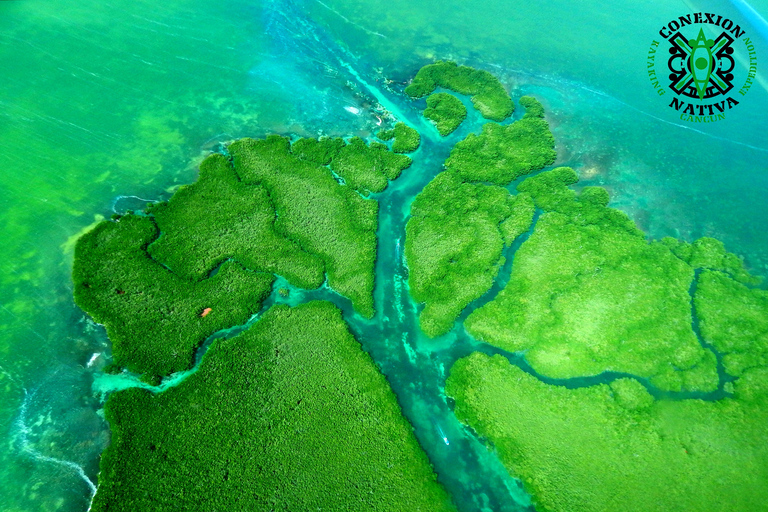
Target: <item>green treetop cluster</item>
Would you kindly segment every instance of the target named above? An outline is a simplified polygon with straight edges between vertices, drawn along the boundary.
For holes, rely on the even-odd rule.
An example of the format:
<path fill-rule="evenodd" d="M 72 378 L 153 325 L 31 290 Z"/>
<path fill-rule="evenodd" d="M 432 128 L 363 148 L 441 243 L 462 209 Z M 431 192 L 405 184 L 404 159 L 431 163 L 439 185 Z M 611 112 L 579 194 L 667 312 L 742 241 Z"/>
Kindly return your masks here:
<path fill-rule="evenodd" d="M 194 280 L 204 279 L 221 262 L 232 257 L 247 268 L 281 275 L 294 285 L 303 288 L 317 288 L 324 281 L 324 267 L 321 259 L 304 251 L 294 242 L 275 231 L 275 212 L 266 189 L 258 185 L 250 185 L 239 181 L 228 159 L 221 154 L 212 154 L 201 163 L 199 176 L 196 183 L 179 188 L 168 202 L 151 205 L 146 211 L 153 215 L 163 235 L 148 247 L 151 256 L 182 277 Z"/>
<path fill-rule="evenodd" d="M 467 110 L 463 103 L 455 96 L 449 93 L 441 92 L 429 95 L 427 98 L 427 107 L 423 112 L 424 117 L 434 122 L 437 129 L 441 136 L 446 136 L 453 132 L 463 122 L 467 115 Z"/>
<path fill-rule="evenodd" d="M 414 151 L 420 146 L 420 136 L 418 132 L 404 123 L 398 122 L 393 129 L 379 131 L 377 137 L 381 140 L 388 141 L 394 139 L 392 147 L 392 151 L 396 153 L 409 153 Z"/>
<path fill-rule="evenodd" d="M 318 142 L 296 142 L 298 149 L 297 154 L 292 153 L 290 141 L 286 138 L 274 135 L 262 140 L 242 139 L 231 144 L 228 149 L 233 158 L 235 174 L 246 184 L 258 184 L 266 189 L 277 213 L 274 230 L 296 243 L 305 251 L 320 258 L 325 266 L 329 285 L 339 293 L 351 299 L 356 310 L 366 317 L 373 317 L 374 266 L 376 255 L 376 236 L 378 205 L 376 201 L 363 199 L 352 187 L 372 185 L 373 175 L 370 171 L 394 178 L 399 174 L 401 166 L 388 164 L 386 155 L 411 162 L 407 157 L 390 153 L 379 145 L 367 146 L 361 139 L 352 139 L 351 144 L 343 146 L 333 138 Z M 323 163 L 329 163 L 333 169 L 351 182 L 352 186 L 340 185 Z M 371 169 L 369 165 L 381 165 L 379 169 Z"/>
<path fill-rule="evenodd" d="M 243 323 L 258 310 L 271 289 L 273 278 L 272 274 L 256 273 L 245 269 L 235 262 L 226 262 L 212 278 L 197 282 L 182 279 L 152 259 L 144 249 L 160 234 L 152 218 L 127 214 L 116 222 L 104 221 L 79 239 L 76 246 L 73 273 L 75 302 L 97 322 L 104 324 L 112 345 L 114 365 L 147 375 L 149 381 L 159 376 L 190 368 L 194 361 L 194 351 L 208 336 L 224 328 Z M 208 314 L 201 316 L 206 308 L 211 308 Z"/>
<path fill-rule="evenodd" d="M 753 368 L 768 368 L 768 291 L 757 289 L 751 289 L 735 280 L 724 272 L 705 270 L 699 276 L 695 297 L 696 310 L 700 321 L 699 325 L 703 338 L 724 355 L 723 360 L 725 371 L 734 376 L 743 376 L 745 372 Z"/>
<path fill-rule="evenodd" d="M 345 184 L 365 194 L 382 192 L 387 186 L 389 181 L 398 178 L 402 170 L 411 165 L 411 160 L 408 156 L 392 153 L 384 144 L 373 142 L 369 147 L 360 137 L 353 137 L 346 146 L 342 147 L 331 163 L 331 169 L 344 180 Z"/>
<path fill-rule="evenodd" d="M 91 508 L 94 512 L 202 510 L 299 510 L 436 512 L 454 510 L 432 469 L 384 376 L 349 332 L 338 309 L 326 302 L 311 302 L 298 307 L 274 306 L 252 327 L 234 338 L 217 340 L 205 356 L 199 370 L 182 383 L 159 394 L 136 388 L 111 394 L 105 411 L 112 428 L 112 441 L 102 456 L 98 490 Z"/>
<path fill-rule="evenodd" d="M 722 241 L 709 237 L 703 237 L 691 243 L 684 242 L 670 237 L 666 237 L 661 240 L 679 257 L 696 269 L 703 269 L 720 271 L 725 273 L 740 283 L 751 284 L 757 284 L 762 280 L 750 274 L 744 267 L 743 261 L 736 255 L 727 251 Z"/>
<path fill-rule="evenodd" d="M 318 139 L 312 138 L 301 138 L 291 144 L 291 153 L 298 158 L 320 165 L 329 165 L 333 159 L 346 144 L 343 138 L 335 138 L 323 137 Z"/>
<path fill-rule="evenodd" d="M 543 118 L 545 113 L 544 109 L 540 102 L 534 98 L 530 96 L 525 96 L 520 98 L 519 103 L 527 110 L 523 118 Z"/>
<path fill-rule="evenodd" d="M 554 140 L 547 122 L 543 117 L 543 109 L 539 102 L 531 97 L 525 97 L 520 100 L 528 112 L 522 118 L 508 125 L 501 125 L 494 123 L 485 124 L 480 135 L 471 134 L 455 145 L 445 163 L 446 168 L 456 171 L 465 181 L 482 181 L 504 186 L 521 176 L 551 164 L 555 161 Z"/>
<path fill-rule="evenodd" d="M 431 93 L 438 87 L 449 89 L 460 94 L 469 95 L 476 109 L 487 119 L 500 122 L 510 116 L 514 110 L 514 105 L 508 93 L 498 79 L 489 72 L 472 68 L 467 66 L 458 66 L 455 62 L 445 61 L 439 61 L 421 68 L 412 81 L 405 89 L 404 93 L 413 98 L 420 98 Z"/>
<path fill-rule="evenodd" d="M 75 296 L 77 303 L 97 321 L 104 323 L 114 346 L 114 364 L 143 374 L 150 383 L 160 376 L 191 367 L 195 350 L 206 337 L 221 329 L 245 322 L 258 308 L 270 290 L 274 274 L 282 275 L 296 287 L 318 288 L 327 272 L 329 286 L 351 299 L 357 311 L 370 318 L 373 314 L 374 267 L 376 251 L 377 201 L 363 199 L 352 187 L 339 185 L 326 165 L 330 165 L 346 176 L 362 176 L 371 170 L 386 179 L 395 179 L 411 159 L 390 152 L 381 143 L 368 146 L 360 139 L 300 139 L 291 146 L 287 138 L 275 136 L 260 141 L 244 140 L 231 144 L 235 165 L 223 155 L 210 155 L 201 165 L 197 182 L 179 189 L 169 201 L 149 206 L 145 217 L 128 215 L 116 222 L 106 221 L 78 241 L 74 267 Z"/>
<path fill-rule="evenodd" d="M 420 315 L 420 327 L 430 338 L 448 332 L 457 316 L 472 301 L 478 298 L 489 289 L 503 264 L 502 249 L 530 226 L 533 215 L 533 203 L 527 195 L 512 196 L 503 187 L 465 183 L 452 172 L 443 172 L 428 184 L 413 202 L 406 230 L 405 254 L 409 268 L 409 285 L 412 296 L 416 301 L 426 303 Z"/>
<path fill-rule="evenodd" d="M 635 379 L 620 379 L 611 383 L 576 389 L 548 385 L 512 365 L 502 356 L 491 357 L 475 353 L 453 364 L 445 392 L 456 400 L 455 415 L 489 442 L 511 474 L 521 479 L 539 512 L 627 512 L 710 511 L 755 512 L 768 510 L 768 445 L 763 441 L 768 435 L 768 373 L 764 368 L 738 380 L 733 397 L 711 402 L 699 400 L 655 401 Z"/>
<path fill-rule="evenodd" d="M 465 324 L 468 331 L 477 338 L 510 351 L 524 351 L 527 360 L 535 370 L 548 377 L 565 378 L 594 375 L 607 371 L 623 372 L 650 379 L 659 389 L 710 391 L 718 387 L 715 354 L 701 346 L 692 328 L 691 298 L 689 293 L 695 270 L 671 252 L 666 244 L 658 242 L 649 243 L 624 213 L 606 206 L 608 199 L 606 191 L 595 187 L 586 187 L 578 197 L 567 185 L 577 182 L 577 175 L 569 168 L 558 168 L 527 179 L 518 186 L 518 191 L 530 194 L 538 207 L 546 212 L 539 219 L 533 233 L 515 254 L 515 262 L 509 282 L 495 299 L 470 315 Z"/>
<path fill-rule="evenodd" d="M 517 124 L 530 124 L 532 118 L 524 118 L 506 127 L 492 123 L 485 124 L 480 138 L 472 135 L 455 146 L 446 164 L 447 171 L 438 175 L 415 199 L 406 231 L 405 253 L 409 268 L 409 286 L 413 299 L 426 305 L 420 315 L 420 327 L 430 338 L 447 333 L 463 309 L 490 289 L 505 261 L 501 250 L 530 228 L 535 211 L 534 201 L 526 192 L 513 197 L 501 186 L 470 182 L 475 181 L 491 181 L 506 185 L 510 181 L 505 178 L 489 179 L 488 169 L 484 168 L 485 176 L 468 172 L 469 167 L 450 163 L 457 160 L 480 162 L 491 158 L 489 145 L 503 145 L 507 129 L 515 133 Z M 548 164 L 554 159 L 553 140 L 543 116 L 543 109 L 535 99 L 528 97 L 523 103 L 533 112 L 539 137 L 547 141 L 551 153 L 546 161 L 540 160 L 515 169 L 519 176 Z M 526 148 L 522 145 L 508 150 L 507 155 L 517 155 L 515 162 L 527 157 Z M 467 144 L 473 140 L 483 140 L 480 144 Z M 488 126 L 494 126 L 503 131 L 497 133 Z"/>

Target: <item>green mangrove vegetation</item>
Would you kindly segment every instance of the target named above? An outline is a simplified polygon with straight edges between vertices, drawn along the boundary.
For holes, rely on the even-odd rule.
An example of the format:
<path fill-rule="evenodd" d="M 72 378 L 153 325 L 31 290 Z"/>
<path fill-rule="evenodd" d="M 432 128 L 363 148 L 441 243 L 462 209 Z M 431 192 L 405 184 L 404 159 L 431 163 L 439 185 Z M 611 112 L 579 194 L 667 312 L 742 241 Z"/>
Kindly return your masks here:
<path fill-rule="evenodd" d="M 288 138 L 273 135 L 261 140 L 240 139 L 229 146 L 237 176 L 246 184 L 258 184 L 266 189 L 277 213 L 275 231 L 296 242 L 304 251 L 317 256 L 323 261 L 327 274 L 328 284 L 339 293 L 351 299 L 356 310 L 366 317 L 373 317 L 374 266 L 376 255 L 376 238 L 378 202 L 364 199 L 351 187 L 339 184 L 328 169 L 318 164 L 320 157 L 300 158 L 292 153 Z M 329 146 L 336 147 L 331 141 L 324 147 L 318 144 L 303 143 L 298 154 L 325 154 Z M 361 141 L 353 144 L 352 155 L 385 152 L 379 148 L 369 148 Z"/>
<path fill-rule="evenodd" d="M 736 382 L 734 397 L 712 402 L 691 399 L 678 401 L 654 400 L 635 379 L 620 379 L 611 383 L 576 389 L 548 385 L 512 365 L 503 357 L 475 353 L 453 364 L 446 386 L 446 393 L 454 399 L 456 416 L 489 442 L 511 474 L 520 478 L 539 512 L 627 512 L 710 511 L 751 512 L 768 510 L 768 445 L 762 441 L 768 436 L 768 373 L 765 368 L 753 370 Z"/>
<path fill-rule="evenodd" d="M 394 154 L 381 144 L 367 145 L 360 139 L 299 139 L 292 147 L 287 139 L 275 136 L 262 141 L 241 140 L 231 145 L 238 170 L 225 155 L 211 155 L 202 162 L 196 183 L 179 188 L 169 201 L 148 206 L 145 216 L 128 215 L 104 222 L 78 241 L 73 274 L 76 303 L 98 322 L 103 323 L 113 344 L 114 366 L 146 374 L 144 378 L 151 382 L 164 375 L 191 367 L 194 351 L 206 337 L 221 329 L 239 324 L 255 313 L 270 290 L 274 273 L 282 276 L 297 287 L 316 288 L 323 283 L 327 271 L 329 285 L 352 300 L 356 309 L 365 316 L 372 317 L 377 217 L 377 202 L 361 198 L 351 187 L 339 185 L 326 165 L 332 165 L 344 175 L 363 175 L 367 168 L 379 173 L 385 185 L 411 163 L 407 156 Z"/>
<path fill-rule="evenodd" d="M 535 205 L 530 195 L 524 192 L 521 192 L 514 196 L 509 215 L 499 224 L 499 228 L 504 240 L 505 246 L 510 246 L 517 238 L 530 229 L 535 213 Z"/>
<path fill-rule="evenodd" d="M 199 280 L 207 277 L 210 271 L 227 259 L 234 259 L 249 269 L 282 275 L 297 287 L 316 288 L 324 281 L 324 267 L 321 259 L 302 250 L 298 245 L 274 231 L 275 212 L 266 189 L 261 186 L 245 184 L 238 180 L 230 163 L 224 155 L 212 154 L 201 163 L 199 177 L 195 183 L 179 188 L 168 202 L 151 205 L 147 210 L 155 219 L 163 236 L 147 247 L 151 256 L 171 269 L 175 274 L 188 279 Z"/>
<path fill-rule="evenodd" d="M 699 320 L 702 337 L 724 355 L 723 362 L 725 371 L 732 376 L 742 376 L 749 368 L 768 367 L 768 294 L 765 290 L 748 288 L 724 272 L 705 270 L 700 274 L 694 299 Z"/>
<path fill-rule="evenodd" d="M 607 191 L 589 186 L 578 195 L 568 187 L 578 178 L 571 168 L 558 168 L 524 180 L 517 191 L 530 194 L 537 207 L 544 210 L 530 238 L 518 249 L 509 282 L 494 300 L 472 313 L 465 323 L 467 330 L 476 338 L 512 352 L 525 351 L 526 359 L 536 371 L 548 377 L 563 378 L 596 375 L 606 371 L 623 372 L 650 379 L 660 389 L 670 390 L 709 391 L 716 389 L 719 383 L 714 354 L 701 346 L 692 328 L 691 298 L 689 293 L 695 270 L 672 253 L 665 243 L 648 241 L 625 214 L 607 206 Z"/>
<path fill-rule="evenodd" d="M 520 98 L 519 102 L 526 110 L 526 111 L 523 117 L 526 118 L 543 118 L 545 111 L 542 105 L 538 100 L 531 96 L 524 96 Z"/>
<path fill-rule="evenodd" d="M 486 122 L 479 135 L 471 134 L 455 145 L 445 163 L 446 168 L 455 171 L 466 181 L 482 181 L 504 186 L 521 176 L 551 164 L 555 161 L 554 138 L 549 129 L 548 123 L 543 117 L 543 109 L 538 101 L 531 97 L 526 97 L 520 101 L 526 107 L 527 111 L 523 118 L 507 125 Z"/>
<path fill-rule="evenodd" d="M 517 196 L 512 196 L 502 187 L 518 176 L 554 161 L 554 140 L 543 117 L 543 110 L 536 99 L 527 96 L 523 103 L 531 110 L 523 119 L 505 127 L 491 122 L 484 125 L 481 136 L 470 135 L 454 147 L 445 165 L 447 169 L 426 186 L 414 201 L 406 231 L 405 253 L 409 268 L 409 286 L 413 299 L 425 304 L 420 316 L 420 328 L 430 337 L 441 335 L 449 331 L 458 315 L 469 303 L 483 295 L 491 286 L 505 260 L 501 250 L 530 228 L 535 211 L 533 197 L 525 191 Z M 510 156 L 502 167 L 491 168 L 487 166 L 497 156 L 498 148 L 517 138 L 521 125 L 535 127 L 537 140 L 544 136 L 550 147 L 545 160 L 522 157 L 527 151 L 527 147 L 507 148 Z M 473 183 L 478 181 L 497 183 L 493 185 Z"/>
<path fill-rule="evenodd" d="M 205 356 L 198 371 L 176 387 L 157 394 L 137 387 L 109 395 L 105 413 L 112 427 L 112 440 L 102 457 L 98 491 L 93 502 L 92 511 L 250 510 L 415 511 L 453 511 L 449 497 L 438 483 L 430 465 L 384 376 L 350 333 L 338 309 L 328 302 L 312 302 L 293 308 L 274 305 L 254 326 L 233 338 L 217 340 Z"/>
<path fill-rule="evenodd" d="M 487 71 L 475 69 L 467 66 L 458 66 L 455 62 L 447 61 L 439 61 L 421 68 L 412 81 L 405 89 L 405 94 L 413 98 L 419 98 L 430 94 L 438 87 L 442 87 L 458 93 L 471 96 L 471 100 L 476 109 L 487 119 L 499 122 L 510 116 L 514 110 L 514 105 L 509 95 L 497 77 Z"/>
<path fill-rule="evenodd" d="M 398 122 L 391 130 L 383 130 L 377 133 L 377 137 L 381 140 L 388 141 L 394 139 L 392 147 L 392 151 L 396 153 L 409 153 L 414 151 L 420 146 L 420 134 L 414 129 L 402 122 Z"/>
<path fill-rule="evenodd" d="M 424 117 L 432 120 L 441 136 L 446 136 L 453 132 L 463 122 L 467 115 L 467 110 L 463 103 L 455 96 L 449 93 L 441 92 L 429 95 L 426 101 L 427 107 L 423 112 Z"/>
<path fill-rule="evenodd" d="M 440 174 L 428 184 L 413 202 L 406 230 L 405 254 L 409 270 L 408 282 L 412 297 L 417 301 L 426 304 L 419 317 L 421 329 L 431 338 L 449 331 L 460 312 L 472 301 L 478 298 L 490 288 L 504 262 L 502 251 L 504 245 L 529 228 L 533 215 L 533 203 L 528 195 L 512 196 L 504 187 L 465 183 L 454 173 L 448 171 Z"/>
<path fill-rule="evenodd" d="M 544 119 L 540 103 L 528 96 L 522 103 L 530 110 L 524 118 L 506 126 L 486 122 L 480 137 L 472 134 L 455 146 L 445 164 L 446 170 L 430 182 L 414 201 L 406 231 L 405 255 L 409 266 L 409 287 L 413 299 L 424 304 L 419 320 L 422 331 L 430 337 L 444 334 L 450 330 L 456 318 L 466 306 L 489 290 L 505 261 L 501 250 L 530 228 L 535 211 L 533 196 L 525 191 L 514 197 L 502 187 L 517 177 L 554 162 L 554 140 Z M 502 147 L 507 155 L 500 166 L 496 162 Z M 531 140 L 539 145 L 530 152 Z M 477 181 L 497 184 L 472 183 Z"/>
<path fill-rule="evenodd" d="M 322 137 L 317 139 L 313 138 L 301 138 L 292 143 L 291 148 L 291 153 L 301 159 L 306 160 L 319 165 L 328 165 L 346 143 L 343 138 L 336 138 Z"/>
<path fill-rule="evenodd" d="M 148 256 L 146 246 L 158 237 L 159 232 L 152 218 L 127 214 L 116 221 L 104 221 L 82 236 L 76 244 L 73 274 L 75 302 L 98 323 L 104 324 L 112 346 L 114 367 L 125 367 L 132 371 L 146 374 L 146 379 L 153 381 L 158 377 L 193 366 L 195 349 L 210 335 L 224 328 L 243 323 L 258 310 L 271 290 L 273 275 L 253 272 L 232 261 L 224 263 L 214 277 L 196 282 L 179 277 Z M 203 316 L 205 308 L 211 309 Z"/>
<path fill-rule="evenodd" d="M 684 242 L 670 237 L 666 237 L 661 240 L 672 250 L 674 254 L 696 269 L 703 270 L 703 269 L 720 271 L 726 273 L 738 282 L 752 285 L 759 284 L 761 280 L 758 276 L 752 276 L 745 268 L 742 259 L 726 250 L 724 244 L 719 240 L 709 237 L 703 237 L 691 243 Z"/>
<path fill-rule="evenodd" d="M 387 186 L 389 181 L 397 178 L 403 170 L 411 165 L 411 159 L 407 156 L 390 152 L 386 145 L 375 142 L 368 145 L 359 137 L 353 137 L 348 144 L 341 148 L 331 161 L 331 169 L 344 180 L 345 184 L 365 194 L 382 192 Z"/>
<path fill-rule="evenodd" d="M 202 162 L 197 182 L 180 188 L 169 201 L 150 205 L 145 216 L 130 215 L 105 222 L 78 241 L 73 272 L 76 302 L 98 322 L 104 323 L 113 345 L 115 366 L 146 374 L 147 380 L 191 367 L 195 348 L 214 331 L 242 323 L 257 310 L 270 289 L 275 273 L 299 288 L 318 288 L 327 276 L 329 286 L 351 299 L 356 309 L 367 318 L 373 315 L 374 264 L 376 251 L 377 201 L 362 199 L 352 187 L 376 188 L 365 177 L 375 174 L 380 190 L 412 162 L 409 157 L 390 152 L 382 143 L 367 144 L 355 137 L 347 145 L 341 138 L 300 139 L 291 146 L 287 138 L 273 136 L 261 141 L 243 140 L 230 145 L 235 164 L 223 155 L 211 155 Z M 347 187 L 336 182 L 327 164 L 350 181 L 359 180 Z"/>
<path fill-rule="evenodd" d="M 510 124 L 487 123 L 453 147 L 443 169 L 412 201 L 404 248 L 411 297 L 420 304 L 419 327 L 430 338 L 448 333 L 467 306 L 482 297 L 486 303 L 469 314 L 463 327 L 475 340 L 518 355 L 509 358 L 476 352 L 454 362 L 444 388 L 460 421 L 471 427 L 530 493 L 539 512 L 768 511 L 768 291 L 755 288 L 759 281 L 718 239 L 649 241 L 626 214 L 609 206 L 610 194 L 602 187 L 575 188 L 579 176 L 569 167 L 558 167 L 522 180 L 511 194 L 511 182 L 555 163 L 554 140 L 539 100 L 523 96 L 524 116 Z M 454 507 L 430 465 L 383 374 L 348 329 L 340 310 L 329 302 L 312 301 L 295 307 L 274 305 L 238 336 L 215 339 L 196 371 L 163 392 L 135 387 L 110 394 L 104 409 L 113 437 L 102 457 L 94 512 L 212 510 L 451 511 Z M 192 367 L 196 348 L 215 331 L 242 324 L 260 310 L 279 274 L 297 288 L 316 288 L 324 284 L 351 300 L 356 314 L 372 319 L 379 202 L 367 196 L 381 192 L 413 162 L 406 154 L 420 147 L 420 133 L 402 122 L 376 136 L 392 146 L 359 138 L 241 139 L 202 161 L 198 180 L 140 214 L 117 215 L 84 234 L 76 243 L 73 275 L 76 304 L 107 328 L 115 359 L 104 372 L 135 371 L 144 385 L 156 386 L 165 375 Z M 511 115 L 515 106 L 500 81 L 488 72 L 442 61 L 423 67 L 404 92 L 412 98 L 427 97 L 425 115 L 445 137 L 468 116 L 462 101 L 437 87 L 467 95 L 485 118 L 500 122 Z M 508 281 L 496 297 L 483 297 L 493 286 L 509 255 L 515 258 Z M 548 379 L 591 377 L 592 386 L 546 384 L 527 371 Z M 304 298 L 280 281 L 275 300 L 302 302 Z M 719 400 L 671 399 L 667 392 L 685 392 Z M 530 366 L 512 366 L 520 354 Z"/>

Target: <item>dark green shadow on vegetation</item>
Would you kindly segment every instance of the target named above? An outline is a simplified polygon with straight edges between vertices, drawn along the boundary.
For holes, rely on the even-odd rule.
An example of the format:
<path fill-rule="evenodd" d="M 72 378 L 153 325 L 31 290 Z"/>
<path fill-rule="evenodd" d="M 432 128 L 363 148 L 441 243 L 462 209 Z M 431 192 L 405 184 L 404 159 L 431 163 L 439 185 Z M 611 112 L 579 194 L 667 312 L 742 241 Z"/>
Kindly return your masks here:
<path fill-rule="evenodd" d="M 277 214 L 275 231 L 293 241 L 303 250 L 321 259 L 327 273 L 328 285 L 339 293 L 351 299 L 356 310 L 362 315 L 369 318 L 373 316 L 374 267 L 376 255 L 376 238 L 378 203 L 374 200 L 362 198 L 354 188 L 360 187 L 369 190 L 377 190 L 386 186 L 386 179 L 395 179 L 410 162 L 408 157 L 391 153 L 381 144 L 368 146 L 360 139 L 353 138 L 349 145 L 342 145 L 335 139 L 326 139 L 320 142 L 296 142 L 297 154 L 292 153 L 290 141 L 284 137 L 273 135 L 262 140 L 242 139 L 231 144 L 228 149 L 233 158 L 235 173 L 245 184 L 258 184 L 266 189 Z M 327 161 L 343 179 L 351 181 L 350 186 L 341 185 L 324 165 Z"/>
<path fill-rule="evenodd" d="M 221 154 L 213 154 L 202 162 L 196 183 L 179 188 L 168 202 L 151 205 L 145 210 L 154 217 L 162 234 L 148 249 L 149 254 L 181 277 L 194 280 L 204 279 L 220 263 L 232 257 L 248 269 L 281 275 L 294 285 L 303 288 L 318 288 L 324 280 L 324 267 L 321 259 L 304 251 L 295 243 L 275 231 L 275 212 L 266 189 L 262 186 L 246 184 L 238 180 L 228 159 Z"/>

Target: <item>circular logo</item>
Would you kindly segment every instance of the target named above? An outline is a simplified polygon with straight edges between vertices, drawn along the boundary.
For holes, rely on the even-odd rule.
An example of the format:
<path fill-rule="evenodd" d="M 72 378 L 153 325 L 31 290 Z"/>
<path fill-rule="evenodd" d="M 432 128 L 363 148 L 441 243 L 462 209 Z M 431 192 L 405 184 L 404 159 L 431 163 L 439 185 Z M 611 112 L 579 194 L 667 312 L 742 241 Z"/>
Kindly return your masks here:
<path fill-rule="evenodd" d="M 707 123 L 725 119 L 726 113 L 738 105 L 741 98 L 748 92 L 756 78 L 757 58 L 754 44 L 740 25 L 729 19 L 713 13 L 691 13 L 672 20 L 662 27 L 659 33 L 661 41 L 654 39 L 648 53 L 647 66 L 650 82 L 661 97 L 671 92 L 670 108 L 674 109 L 681 120 L 696 123 Z M 739 44 L 743 44 L 746 51 L 746 58 L 737 61 L 735 47 Z"/>

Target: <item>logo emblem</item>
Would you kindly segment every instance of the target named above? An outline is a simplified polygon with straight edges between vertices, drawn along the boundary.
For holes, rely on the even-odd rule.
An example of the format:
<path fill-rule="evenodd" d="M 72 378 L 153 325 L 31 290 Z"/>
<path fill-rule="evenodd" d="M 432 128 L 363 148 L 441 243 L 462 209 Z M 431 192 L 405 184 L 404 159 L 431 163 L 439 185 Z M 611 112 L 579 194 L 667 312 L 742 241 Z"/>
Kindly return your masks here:
<path fill-rule="evenodd" d="M 697 123 L 702 122 L 706 123 L 725 119 L 726 113 L 736 106 L 749 89 L 756 77 L 757 61 L 754 44 L 740 25 L 731 20 L 712 13 L 692 13 L 677 18 L 666 24 L 659 32 L 662 40 L 654 40 L 649 50 L 647 64 L 650 81 L 660 97 L 671 91 L 672 97 L 669 107 L 677 111 L 681 120 Z M 746 58 L 737 63 L 735 44 L 742 42 L 746 51 Z M 662 59 L 667 60 L 663 68 Z"/>
<path fill-rule="evenodd" d="M 734 39 L 724 32 L 714 40 L 707 38 L 702 27 L 695 39 L 685 39 L 679 31 L 670 38 L 671 47 L 669 51 L 673 55 L 669 58 L 668 65 L 670 73 L 670 89 L 677 94 L 700 100 L 726 94 L 733 88 L 734 75 L 732 74 L 735 64 L 732 54 L 734 50 L 732 46 Z"/>

